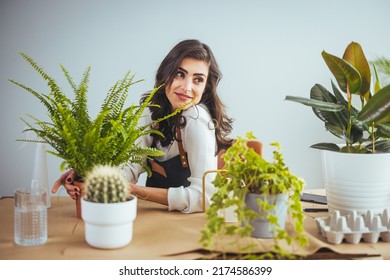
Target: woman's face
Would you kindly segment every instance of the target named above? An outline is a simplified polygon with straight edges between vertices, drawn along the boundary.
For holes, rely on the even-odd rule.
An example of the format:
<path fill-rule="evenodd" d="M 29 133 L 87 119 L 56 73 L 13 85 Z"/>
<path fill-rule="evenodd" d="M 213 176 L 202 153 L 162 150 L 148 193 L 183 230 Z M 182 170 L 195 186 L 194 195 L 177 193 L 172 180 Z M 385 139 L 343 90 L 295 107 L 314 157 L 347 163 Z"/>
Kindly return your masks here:
<path fill-rule="evenodd" d="M 199 103 L 201 99 L 205 89 L 209 72 L 209 65 L 204 61 L 193 58 L 184 58 L 182 61 L 172 82 L 171 85 L 166 87 L 166 93 L 167 97 L 171 104 L 173 110 L 180 108 L 185 104 L 187 104 L 182 108 L 185 110 L 194 105 Z"/>

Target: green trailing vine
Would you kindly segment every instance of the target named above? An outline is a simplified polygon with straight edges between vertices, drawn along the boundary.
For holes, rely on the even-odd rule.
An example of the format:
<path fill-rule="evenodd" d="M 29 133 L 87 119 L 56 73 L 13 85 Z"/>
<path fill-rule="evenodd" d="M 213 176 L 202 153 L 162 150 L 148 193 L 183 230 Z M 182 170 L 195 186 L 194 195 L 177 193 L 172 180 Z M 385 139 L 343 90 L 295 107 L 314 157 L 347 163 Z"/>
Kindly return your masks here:
<path fill-rule="evenodd" d="M 28 126 L 23 132 L 32 131 L 40 138 L 36 140 L 18 140 L 30 142 L 44 142 L 53 148 L 48 152 L 62 159 L 61 170 L 69 168 L 75 169 L 80 177 L 84 178 L 88 171 L 98 164 L 104 165 L 119 166 L 131 163 L 137 163 L 141 165 L 150 173 L 149 169 L 144 162 L 144 158 L 160 156 L 164 153 L 154 148 L 139 146 L 140 137 L 153 133 L 161 135 L 159 131 L 153 129 L 153 124 L 166 119 L 180 112 L 180 109 L 167 116 L 144 126 L 139 126 L 139 121 L 147 107 L 159 105 L 149 103 L 159 88 L 153 89 L 142 104 L 125 107 L 125 103 L 130 87 L 142 80 L 135 80 L 135 76 L 129 71 L 109 89 L 96 117 L 92 119 L 88 112 L 87 99 L 88 86 L 90 74 L 90 67 L 87 67 L 78 85 L 76 85 L 66 68 L 61 64 L 60 67 L 74 95 L 73 101 L 63 91 L 54 79 L 49 75 L 30 57 L 23 53 L 19 53 L 26 60 L 47 83 L 49 88 L 49 94 L 41 93 L 15 80 L 8 80 L 35 96 L 46 108 L 50 121 L 40 120 L 29 114 L 30 121 L 20 118 Z"/>
<path fill-rule="evenodd" d="M 279 143 L 271 143 L 276 149 L 273 153 L 273 162 L 268 162 L 247 145 L 247 141 L 255 139 L 253 133 L 249 132 L 244 139 L 239 137 L 223 156 L 225 162 L 224 169 L 218 172 L 213 183 L 217 189 L 211 199 L 211 205 L 206 209 L 207 222 L 201 233 L 200 241 L 204 247 L 213 250 L 216 244 L 227 237 L 237 245 L 242 253 L 241 258 L 272 258 L 276 257 L 287 258 L 293 258 L 292 254 L 284 251 L 281 245 L 282 241 L 290 246 L 297 245 L 301 248 L 309 243 L 303 225 L 304 216 L 300 199 L 304 184 L 303 180 L 292 174 L 284 162 Z M 274 243 L 273 250 L 275 254 L 269 252 L 262 254 L 256 254 L 256 241 L 250 244 L 240 245 L 240 240 L 251 236 L 253 228 L 250 222 L 257 218 L 264 218 L 259 213 L 252 210 L 245 204 L 245 198 L 248 193 L 255 193 L 260 194 L 266 199 L 257 199 L 258 207 L 268 213 L 266 217 L 274 231 Z M 272 199 L 268 199 L 271 195 L 283 193 L 288 194 L 288 211 L 290 220 L 293 225 L 293 233 L 291 234 L 280 225 L 277 216 L 270 211 L 276 208 Z M 239 223 L 225 223 L 225 217 L 219 214 L 233 205 Z"/>

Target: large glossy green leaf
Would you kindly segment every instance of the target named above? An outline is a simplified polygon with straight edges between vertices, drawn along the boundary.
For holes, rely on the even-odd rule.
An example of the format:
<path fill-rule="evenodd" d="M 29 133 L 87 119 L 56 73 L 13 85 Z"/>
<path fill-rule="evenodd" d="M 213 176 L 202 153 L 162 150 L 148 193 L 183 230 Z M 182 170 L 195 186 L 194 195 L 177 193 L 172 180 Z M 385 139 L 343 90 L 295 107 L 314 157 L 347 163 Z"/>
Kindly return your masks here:
<path fill-rule="evenodd" d="M 336 97 L 338 105 L 339 104 L 344 105 L 345 108 L 349 107 L 348 106 L 348 102 L 344 97 L 332 80 L 332 87 L 335 98 Z M 359 112 L 352 104 L 351 109 L 351 115 L 356 118 Z M 347 115 L 348 113 L 348 112 L 346 108 L 345 111 Z"/>
<path fill-rule="evenodd" d="M 377 125 L 378 128 L 377 135 L 381 137 L 386 137 L 390 138 L 390 123 L 381 123 Z"/>
<path fill-rule="evenodd" d="M 338 101 L 336 97 L 323 86 L 320 84 L 315 84 L 311 89 L 310 93 L 310 97 L 311 99 L 325 102 L 330 103 L 337 104 Z"/>
<path fill-rule="evenodd" d="M 357 93 L 364 97 L 370 89 L 371 75 L 370 67 L 362 49 L 362 48 L 359 44 L 355 42 L 351 42 L 347 47 L 344 53 L 343 58 L 344 60 L 348 61 L 351 65 L 355 67 L 360 74 L 361 80 L 361 87 Z"/>
<path fill-rule="evenodd" d="M 377 152 L 386 152 L 386 153 L 390 152 L 390 140 L 379 140 L 381 141 L 377 141 L 375 145 L 375 148 Z"/>
<path fill-rule="evenodd" d="M 314 85 L 311 90 L 310 95 L 311 99 L 325 102 L 330 103 L 338 103 L 338 105 L 343 104 L 343 110 L 334 112 L 326 111 L 317 108 L 313 108 L 313 112 L 317 115 L 318 118 L 325 122 L 325 126 L 328 131 L 337 137 L 346 141 L 349 143 L 355 143 L 362 139 L 363 135 L 363 128 L 360 122 L 357 121 L 352 124 L 351 131 L 348 137 L 347 129 L 348 117 L 347 102 L 334 84 L 332 83 L 335 93 L 334 95 L 326 89 L 326 88 L 319 84 Z M 352 107 L 351 112 L 352 118 L 356 119 L 358 112 L 355 108 Z"/>
<path fill-rule="evenodd" d="M 363 139 L 364 131 L 361 126 L 354 124 L 351 128 L 350 136 L 349 136 L 352 142 L 352 143 L 356 143 L 361 141 Z"/>
<path fill-rule="evenodd" d="M 329 123 L 325 123 L 325 127 L 327 131 L 328 131 L 337 137 L 347 142 L 353 142 L 349 139 L 348 139 L 346 135 L 347 133 L 346 124 L 345 126 L 337 125 L 333 125 Z"/>
<path fill-rule="evenodd" d="M 331 133 L 337 137 L 351 144 L 356 143 L 363 139 L 363 130 L 359 127 L 355 125 L 352 125 L 351 130 L 349 136 L 347 134 L 347 125 L 342 126 L 341 124 L 333 125 L 330 123 L 325 123 L 325 128 Z"/>
<path fill-rule="evenodd" d="M 297 102 L 307 106 L 311 106 L 311 107 L 320 109 L 325 111 L 336 112 L 341 110 L 345 107 L 344 106 L 337 104 L 320 101 L 302 97 L 290 96 L 286 96 L 285 99 L 286 100 Z"/>
<path fill-rule="evenodd" d="M 335 97 L 338 103 L 345 106 L 346 107 L 348 107 L 348 102 L 333 81 L 331 81 L 332 89 Z"/>
<path fill-rule="evenodd" d="M 315 144 L 310 147 L 313 148 L 324 150 L 336 151 L 336 152 L 340 151 L 340 147 L 337 145 L 333 143 L 317 143 L 319 144 Z"/>
<path fill-rule="evenodd" d="M 323 51 L 322 56 L 328 66 L 328 67 L 336 79 L 339 86 L 342 91 L 347 93 L 347 85 L 349 85 L 349 92 L 354 94 L 359 93 L 360 88 L 362 83 L 360 75 L 356 68 L 347 61 L 336 56 L 327 53 L 327 52 Z"/>
<path fill-rule="evenodd" d="M 374 122 L 379 123 L 386 123 L 390 122 L 390 85 L 387 86 L 378 91 L 366 104 L 358 116 L 358 120 L 368 123 Z"/>
<path fill-rule="evenodd" d="M 345 103 L 342 110 L 338 111 L 329 111 L 323 110 L 319 108 L 313 108 L 313 112 L 323 121 L 337 127 L 341 129 L 345 129 L 347 122 L 347 111 L 346 107 L 347 103 Z M 326 88 L 319 84 L 315 84 L 312 88 L 310 92 L 310 97 L 312 100 L 316 100 L 334 104 L 338 103 L 337 97 L 330 92 Z M 340 103 L 336 105 L 341 105 Z"/>

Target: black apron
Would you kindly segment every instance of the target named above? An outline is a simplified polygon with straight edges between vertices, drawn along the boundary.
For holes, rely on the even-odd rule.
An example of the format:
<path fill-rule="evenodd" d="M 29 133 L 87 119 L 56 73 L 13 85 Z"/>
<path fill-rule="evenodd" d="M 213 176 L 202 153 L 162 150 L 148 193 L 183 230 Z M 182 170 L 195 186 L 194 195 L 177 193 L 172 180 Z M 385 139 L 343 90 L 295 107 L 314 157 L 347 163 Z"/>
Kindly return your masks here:
<path fill-rule="evenodd" d="M 168 189 L 170 187 L 178 187 L 182 186 L 187 187 L 191 184 L 188 180 L 191 174 L 187 158 L 187 153 L 184 151 L 181 137 L 181 133 L 180 128 L 176 128 L 176 135 L 179 151 L 180 154 L 166 161 L 150 160 L 148 158 L 147 163 L 148 167 L 152 170 L 152 175 L 146 179 L 146 186 L 151 187 L 164 188 Z"/>

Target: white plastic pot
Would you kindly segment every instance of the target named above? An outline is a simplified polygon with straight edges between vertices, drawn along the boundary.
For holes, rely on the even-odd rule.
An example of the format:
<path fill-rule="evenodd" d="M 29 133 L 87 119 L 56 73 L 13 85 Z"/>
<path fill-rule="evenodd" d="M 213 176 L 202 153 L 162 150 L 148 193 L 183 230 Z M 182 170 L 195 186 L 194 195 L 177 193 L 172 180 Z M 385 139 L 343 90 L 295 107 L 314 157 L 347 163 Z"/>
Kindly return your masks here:
<path fill-rule="evenodd" d="M 137 198 L 133 195 L 131 200 L 125 202 L 115 203 L 101 203 L 91 202 L 81 199 L 82 217 L 85 224 L 85 239 L 88 244 L 93 247 L 105 249 L 113 249 L 123 247 L 127 245 L 131 242 L 133 235 L 133 225 L 137 212 Z"/>
<path fill-rule="evenodd" d="M 322 150 L 322 161 L 324 181 L 327 197 L 328 207 L 331 214 L 338 209 L 343 215 L 354 210 L 359 214 L 363 214 L 370 210 L 376 213 L 381 213 L 386 208 L 390 208 L 390 153 L 372 154 L 353 154 Z"/>

